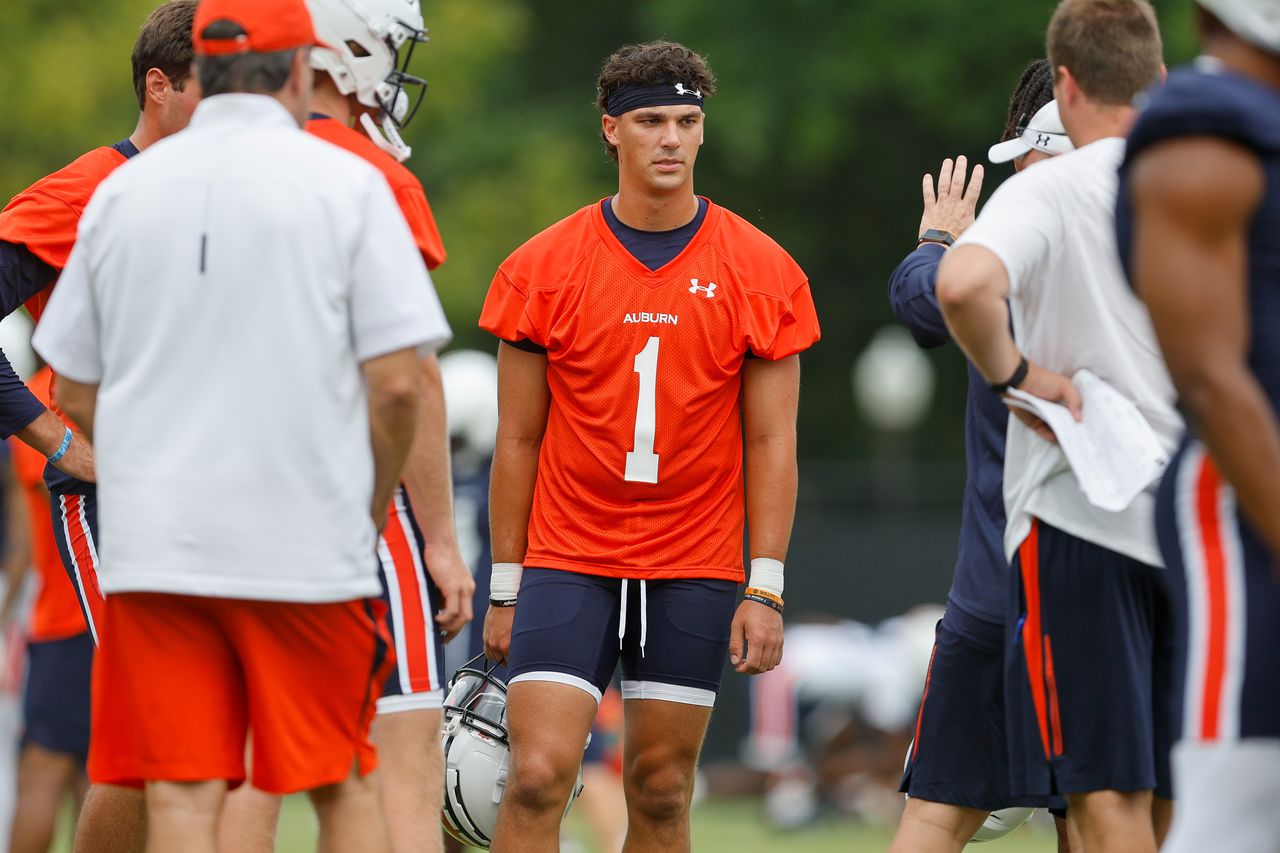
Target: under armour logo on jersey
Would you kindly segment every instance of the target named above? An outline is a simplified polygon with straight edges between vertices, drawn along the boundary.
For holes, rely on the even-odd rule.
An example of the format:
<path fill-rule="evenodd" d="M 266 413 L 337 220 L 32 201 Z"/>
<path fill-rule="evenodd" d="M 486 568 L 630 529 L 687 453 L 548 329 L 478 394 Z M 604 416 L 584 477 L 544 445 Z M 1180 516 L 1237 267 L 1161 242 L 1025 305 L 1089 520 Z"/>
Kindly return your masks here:
<path fill-rule="evenodd" d="M 698 90 L 690 88 L 686 88 L 683 83 L 676 83 L 674 86 L 677 95 L 684 96 L 688 95 L 693 96 L 701 100 L 703 97 L 702 93 Z"/>
<path fill-rule="evenodd" d="M 713 282 L 709 282 L 704 286 L 699 284 L 699 280 L 695 278 L 690 280 L 691 284 L 689 292 L 696 295 L 700 290 L 705 293 L 707 298 L 714 297 L 717 284 Z"/>
<path fill-rule="evenodd" d="M 1042 148 L 1050 146 L 1050 136 L 1044 133 L 1037 133 L 1035 145 Z"/>

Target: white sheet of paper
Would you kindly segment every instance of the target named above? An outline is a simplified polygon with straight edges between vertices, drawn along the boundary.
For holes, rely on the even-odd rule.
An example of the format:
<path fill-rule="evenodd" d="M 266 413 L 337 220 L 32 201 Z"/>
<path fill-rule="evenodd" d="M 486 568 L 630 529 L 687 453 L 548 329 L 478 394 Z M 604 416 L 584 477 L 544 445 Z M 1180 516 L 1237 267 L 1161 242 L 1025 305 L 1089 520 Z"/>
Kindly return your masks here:
<path fill-rule="evenodd" d="M 1073 471 L 1087 500 L 1102 510 L 1120 512 L 1161 475 L 1169 460 L 1156 435 L 1134 404 L 1108 384 L 1086 369 L 1081 369 L 1071 378 L 1083 398 L 1083 419 L 1077 422 L 1065 406 L 1047 401 L 1017 389 L 1010 389 L 1008 403 L 1027 410 L 1038 416 L 1051 428 Z"/>

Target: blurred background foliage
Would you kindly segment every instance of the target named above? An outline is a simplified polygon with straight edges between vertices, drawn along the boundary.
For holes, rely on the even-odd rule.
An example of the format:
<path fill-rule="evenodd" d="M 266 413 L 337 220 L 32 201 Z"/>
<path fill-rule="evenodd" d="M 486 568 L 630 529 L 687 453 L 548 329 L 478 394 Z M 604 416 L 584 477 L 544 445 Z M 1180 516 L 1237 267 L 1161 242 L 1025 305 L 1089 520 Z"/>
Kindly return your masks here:
<path fill-rule="evenodd" d="M 954 153 L 981 161 L 1001 131 L 1008 97 L 1025 64 L 1043 53 L 1043 31 L 1054 5 L 1050 0 L 939 2 L 917 0 L 612 0 L 603 4 L 566 0 L 423 0 L 431 40 L 416 56 L 413 70 L 431 81 L 424 108 L 405 134 L 416 151 L 409 163 L 428 189 L 450 256 L 435 277 L 460 345 L 495 348 L 474 324 L 493 270 L 520 242 L 575 209 L 614 191 L 616 171 L 599 144 L 594 85 L 601 60 L 621 43 L 667 37 L 707 54 L 719 79 L 719 95 L 709 100 L 706 143 L 697 164 L 697 189 L 756 223 L 789 250 L 810 275 L 825 340 L 806 356 L 801 424 L 802 504 L 826 508 L 932 505 L 954 527 L 962 477 L 963 360 L 949 347 L 927 353 L 937 375 L 934 397 L 921 424 L 901 434 L 882 435 L 858 411 L 850 386 L 851 367 L 876 330 L 893 321 L 886 299 L 886 277 L 913 244 L 920 213 L 920 176 Z M 0 196 L 5 198 L 93 146 L 112 143 L 131 132 L 136 116 L 127 57 L 137 28 L 156 0 L 2 0 L 0 12 Z M 1190 0 L 1157 2 L 1171 65 L 1191 57 Z M 944 595 L 954 537 L 945 524 L 939 533 L 932 585 L 919 594 L 938 600 Z M 987 194 L 1012 171 L 1004 166 L 988 169 Z"/>

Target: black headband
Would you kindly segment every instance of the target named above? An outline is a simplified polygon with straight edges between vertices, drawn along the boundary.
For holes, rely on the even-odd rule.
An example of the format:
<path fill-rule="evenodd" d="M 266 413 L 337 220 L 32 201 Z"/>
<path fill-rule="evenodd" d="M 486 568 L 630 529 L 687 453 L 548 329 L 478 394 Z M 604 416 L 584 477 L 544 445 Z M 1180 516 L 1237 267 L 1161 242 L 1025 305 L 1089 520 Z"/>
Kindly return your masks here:
<path fill-rule="evenodd" d="M 605 114 L 616 117 L 627 112 L 645 107 L 672 105 L 691 105 L 703 107 L 703 94 L 693 86 L 682 83 L 661 83 L 657 84 L 630 84 L 622 86 L 611 93 L 606 100 Z"/>

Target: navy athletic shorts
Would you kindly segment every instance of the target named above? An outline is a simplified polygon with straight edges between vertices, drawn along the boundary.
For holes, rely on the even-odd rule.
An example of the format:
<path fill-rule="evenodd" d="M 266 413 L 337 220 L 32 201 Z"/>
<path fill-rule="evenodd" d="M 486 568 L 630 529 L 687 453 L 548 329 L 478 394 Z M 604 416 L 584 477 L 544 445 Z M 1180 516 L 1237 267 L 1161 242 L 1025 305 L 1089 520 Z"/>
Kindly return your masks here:
<path fill-rule="evenodd" d="M 71 755 L 83 766 L 87 759 L 90 735 L 90 690 L 94 643 L 90 633 L 86 631 L 64 639 L 28 643 L 28 665 L 23 701 L 24 727 L 23 744 L 31 743 L 50 751 Z"/>
<path fill-rule="evenodd" d="M 1153 790 L 1161 797 L 1172 797 L 1169 751 L 1172 744 L 1172 644 L 1169 595 L 1164 571 L 1076 537 L 1033 518 L 1031 531 L 1014 558 L 1009 620 L 1006 626 L 1005 701 L 1012 791 L 1027 797 L 1105 790 L 1132 791 Z"/>
<path fill-rule="evenodd" d="M 1062 806 L 1066 803 L 1044 797 L 1014 797 L 1010 787 L 1004 705 L 1003 625 L 987 623 L 949 607 L 939 624 L 911 747 L 900 790 L 913 798 L 987 811 L 1014 806 Z"/>
<path fill-rule="evenodd" d="M 382 585 L 382 599 L 387 607 L 387 623 L 393 642 L 395 661 L 377 704 L 378 713 L 441 708 L 444 696 L 444 664 L 443 643 L 434 618 L 442 604 L 442 596 L 428 574 L 423 555 L 424 540 L 414 518 L 407 494 L 402 486 L 398 486 L 388 510 L 388 518 L 378 543 L 379 574 Z"/>
<path fill-rule="evenodd" d="M 1280 739 L 1280 584 L 1275 575 L 1277 564 L 1253 529 L 1237 514 L 1233 489 L 1222 479 L 1200 442 L 1191 441 L 1175 456 L 1164 476 L 1157 500 L 1157 531 L 1170 576 L 1175 628 L 1175 731 L 1177 738 L 1200 743 L 1228 742 L 1243 738 Z"/>
<path fill-rule="evenodd" d="M 514 620 L 509 658 L 510 684 L 523 680 L 555 681 L 579 687 L 599 700 L 619 662 L 622 666 L 623 699 L 655 699 L 712 707 L 727 659 L 730 628 L 737 602 L 737 583 L 713 579 L 623 580 L 559 570 L 524 568 Z"/>

